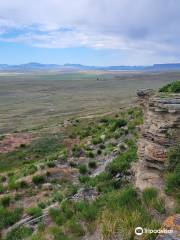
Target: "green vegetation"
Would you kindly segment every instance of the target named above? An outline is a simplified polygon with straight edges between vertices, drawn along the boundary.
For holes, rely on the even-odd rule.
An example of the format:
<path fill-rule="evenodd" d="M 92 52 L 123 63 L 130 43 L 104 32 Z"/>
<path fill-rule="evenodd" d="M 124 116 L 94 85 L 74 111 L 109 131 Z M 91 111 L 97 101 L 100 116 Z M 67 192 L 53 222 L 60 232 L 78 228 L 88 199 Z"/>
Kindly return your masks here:
<path fill-rule="evenodd" d="M 21 208 L 17 208 L 13 210 L 9 210 L 5 208 L 1 207 L 0 208 L 0 229 L 2 229 L 2 228 L 10 226 L 17 222 L 19 219 L 20 221 L 20 219 L 22 215 L 22 211 L 23 212 Z"/>
<path fill-rule="evenodd" d="M 4 207 L 8 207 L 10 205 L 11 197 L 9 196 L 5 196 L 3 197 L 2 197 L 0 201 L 2 206 Z"/>
<path fill-rule="evenodd" d="M 96 168 L 97 166 L 97 162 L 95 161 L 90 161 L 88 164 L 89 168 Z"/>
<path fill-rule="evenodd" d="M 80 166 L 79 164 L 79 172 L 82 174 L 86 174 L 88 170 L 86 165 L 85 164 L 81 164 Z"/>
<path fill-rule="evenodd" d="M 114 176 L 119 173 L 126 173 L 126 172 L 129 168 L 132 161 L 135 161 L 137 157 L 136 151 L 136 146 L 132 141 L 130 145 L 128 151 L 122 154 L 121 154 L 113 160 L 114 161 L 107 166 L 107 171 L 113 176 Z"/>
<path fill-rule="evenodd" d="M 180 93 L 180 81 L 176 81 L 174 82 L 173 82 L 164 86 L 158 90 L 160 91 L 158 92 L 171 93 Z"/>
<path fill-rule="evenodd" d="M 177 145 L 170 149 L 169 154 L 168 152 L 167 168 L 165 176 L 166 188 L 166 193 L 171 195 L 174 196 L 177 202 L 177 211 L 180 212 L 180 146 L 178 143 Z"/>
<path fill-rule="evenodd" d="M 156 189 L 152 188 L 146 188 L 143 192 L 142 196 L 143 198 L 144 203 L 145 203 L 148 208 L 152 208 L 156 209 L 159 213 L 165 213 L 165 207 L 164 202 L 163 200 L 158 198 L 158 194 Z"/>
<path fill-rule="evenodd" d="M 16 167 L 20 168 L 20 167 L 24 168 L 24 174 L 25 176 L 29 174 L 33 173 L 37 171 L 37 167 L 31 163 L 34 162 L 41 161 L 46 159 L 49 160 L 49 158 L 53 156 L 55 159 L 52 160 L 56 160 L 56 157 L 63 152 L 64 148 L 64 147 L 61 143 L 60 145 L 61 137 L 62 136 L 55 135 L 51 135 L 53 136 L 41 138 L 34 141 L 29 145 L 22 148 L 21 147 L 14 151 L 8 153 L 0 154 L 0 161 L 1 171 L 4 171 L 16 168 Z"/>
<path fill-rule="evenodd" d="M 27 209 L 27 213 L 31 216 L 36 217 L 34 218 L 41 216 L 42 214 L 42 209 L 39 207 L 32 207 Z"/>
<path fill-rule="evenodd" d="M 37 176 L 33 176 L 32 181 L 33 183 L 37 185 L 42 184 L 45 182 L 45 176 L 41 175 L 35 175 Z"/>
<path fill-rule="evenodd" d="M 8 233 L 5 239 L 6 240 L 22 240 L 28 237 L 32 234 L 32 230 L 29 228 L 22 226 L 17 228 L 16 228 L 12 230 L 12 231 Z"/>

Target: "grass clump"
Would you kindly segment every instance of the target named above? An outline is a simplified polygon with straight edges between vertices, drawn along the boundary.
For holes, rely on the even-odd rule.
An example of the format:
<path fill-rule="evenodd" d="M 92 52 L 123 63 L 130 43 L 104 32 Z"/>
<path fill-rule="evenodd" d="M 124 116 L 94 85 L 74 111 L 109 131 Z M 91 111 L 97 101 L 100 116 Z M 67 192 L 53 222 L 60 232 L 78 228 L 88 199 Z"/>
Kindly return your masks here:
<path fill-rule="evenodd" d="M 165 207 L 164 202 L 163 200 L 158 198 L 158 194 L 156 189 L 154 188 L 146 188 L 143 192 L 142 194 L 143 200 L 145 204 L 148 208 L 152 208 L 156 209 L 159 213 L 165 213 Z"/>
<path fill-rule="evenodd" d="M 6 240 L 22 240 L 28 237 L 32 234 L 32 230 L 29 228 L 22 226 L 17 228 L 16 228 L 12 230 L 12 231 L 8 233 L 5 239 Z"/>
<path fill-rule="evenodd" d="M 123 153 L 116 157 L 106 168 L 109 173 L 113 176 L 114 176 L 118 173 L 122 173 L 124 174 L 129 169 L 131 162 L 136 160 L 137 156 L 137 151 L 136 147 L 134 143 L 131 143 L 131 145 L 128 151 Z"/>
<path fill-rule="evenodd" d="M 180 212 L 180 173 L 180 144 L 177 144 L 177 145 L 170 149 L 168 153 L 167 166 L 166 172 L 165 175 L 165 190 L 167 194 L 174 196 L 174 199 L 175 197 L 177 203 L 177 207 L 179 208 L 178 212 Z"/>
<path fill-rule="evenodd" d="M 95 161 L 90 161 L 88 164 L 89 168 L 96 168 L 97 166 L 97 162 Z"/>
<path fill-rule="evenodd" d="M 32 181 L 35 185 L 43 184 L 45 181 L 45 176 L 41 175 L 35 175 L 37 176 L 33 176 Z"/>
<path fill-rule="evenodd" d="M 160 91 L 158 92 L 171 93 L 180 93 L 180 81 L 176 81 L 174 82 L 173 82 L 164 86 L 158 90 Z"/>
<path fill-rule="evenodd" d="M 11 201 L 11 197 L 9 196 L 6 196 L 2 197 L 0 201 L 2 206 L 4 207 L 8 207 L 9 206 Z"/>
<path fill-rule="evenodd" d="M 80 174 L 86 174 L 88 171 L 87 166 L 85 164 L 81 164 L 80 166 L 79 164 L 79 170 Z"/>
<path fill-rule="evenodd" d="M 1 207 L 0 208 L 0 229 L 1 229 L 5 227 L 11 226 L 12 225 L 18 221 L 19 221 L 22 215 L 23 211 L 21 208 L 17 208 L 13 210 L 9 210 L 5 208 Z"/>
<path fill-rule="evenodd" d="M 28 215 L 29 215 L 35 218 L 41 216 L 42 214 L 42 209 L 39 207 L 30 207 L 32 208 L 28 208 L 27 211 Z"/>
<path fill-rule="evenodd" d="M 50 208 L 49 212 L 50 218 L 51 216 L 52 221 L 58 225 L 63 225 L 66 219 L 65 218 L 62 212 L 59 208 Z"/>

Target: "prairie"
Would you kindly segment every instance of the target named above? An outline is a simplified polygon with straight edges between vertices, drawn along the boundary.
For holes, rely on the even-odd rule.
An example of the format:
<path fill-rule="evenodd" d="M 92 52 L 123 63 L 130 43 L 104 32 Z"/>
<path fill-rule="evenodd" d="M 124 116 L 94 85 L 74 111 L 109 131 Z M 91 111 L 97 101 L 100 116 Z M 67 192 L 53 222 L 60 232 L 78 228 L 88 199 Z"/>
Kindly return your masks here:
<path fill-rule="evenodd" d="M 134 101 L 137 88 L 151 88 L 156 89 L 169 82 L 180 79 L 180 72 L 114 72 L 106 72 L 100 71 L 98 72 L 62 73 L 53 72 L 21 73 L 12 74 L 12 73 L 0 74 L 0 133 L 2 134 L 12 132 L 32 130 L 58 123 L 68 117 L 94 115 L 112 111 L 126 104 Z"/>

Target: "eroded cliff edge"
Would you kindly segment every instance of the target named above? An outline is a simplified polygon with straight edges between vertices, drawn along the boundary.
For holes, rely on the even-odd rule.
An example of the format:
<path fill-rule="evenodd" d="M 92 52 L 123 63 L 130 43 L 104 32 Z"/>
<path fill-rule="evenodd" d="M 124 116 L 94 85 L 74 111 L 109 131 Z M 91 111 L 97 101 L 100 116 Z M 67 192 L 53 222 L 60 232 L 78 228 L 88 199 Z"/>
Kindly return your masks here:
<path fill-rule="evenodd" d="M 141 127 L 140 132 L 141 132 L 140 137 L 138 141 L 138 160 L 133 167 L 135 176 L 135 186 L 142 191 L 147 188 L 152 187 L 158 189 L 158 193 L 164 199 L 167 211 L 167 215 L 172 214 L 175 207 L 175 203 L 173 197 L 166 195 L 165 190 L 165 184 L 164 175 L 166 171 L 167 165 L 167 157 L 169 150 L 179 143 L 180 143 L 180 94 L 156 94 L 150 90 L 142 90 L 137 93 L 139 97 L 139 104 L 143 107 L 144 111 L 144 123 Z M 170 234 L 162 234 L 157 237 L 158 240 L 163 239 L 179 239 L 180 227 L 180 214 L 175 214 L 167 219 L 171 218 L 176 220 L 176 224 L 166 224 L 166 228 L 172 229 L 174 233 Z M 166 220 L 166 222 L 170 222 Z"/>
<path fill-rule="evenodd" d="M 139 100 L 144 109 L 144 123 L 141 129 L 141 134 L 138 143 L 138 161 L 135 166 L 135 186 L 142 190 L 148 187 L 153 187 L 157 188 L 161 190 L 164 185 L 163 176 L 163 172 L 165 168 L 166 158 L 168 149 L 176 144 L 180 135 L 180 94 L 170 94 L 167 96 L 154 95 L 151 91 L 143 93 L 145 95 L 140 95 Z"/>

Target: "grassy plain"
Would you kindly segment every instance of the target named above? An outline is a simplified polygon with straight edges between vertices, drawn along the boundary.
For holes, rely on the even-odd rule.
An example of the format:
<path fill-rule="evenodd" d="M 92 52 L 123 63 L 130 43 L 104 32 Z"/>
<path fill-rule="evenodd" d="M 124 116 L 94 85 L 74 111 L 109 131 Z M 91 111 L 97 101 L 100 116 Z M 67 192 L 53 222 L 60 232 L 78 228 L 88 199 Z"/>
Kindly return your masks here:
<path fill-rule="evenodd" d="M 9 73 L 4 74 L 0 73 L 0 134 L 17 131 L 25 131 L 33 129 L 37 129 L 59 123 L 60 121 L 73 116 L 84 116 L 112 111 L 120 107 L 126 103 L 133 101 L 138 88 L 152 88 L 156 89 L 163 85 L 172 81 L 180 79 L 180 72 L 157 73 L 129 72 L 95 72 L 67 73 L 48 72 L 46 73 L 21 73 L 17 74 Z"/>

